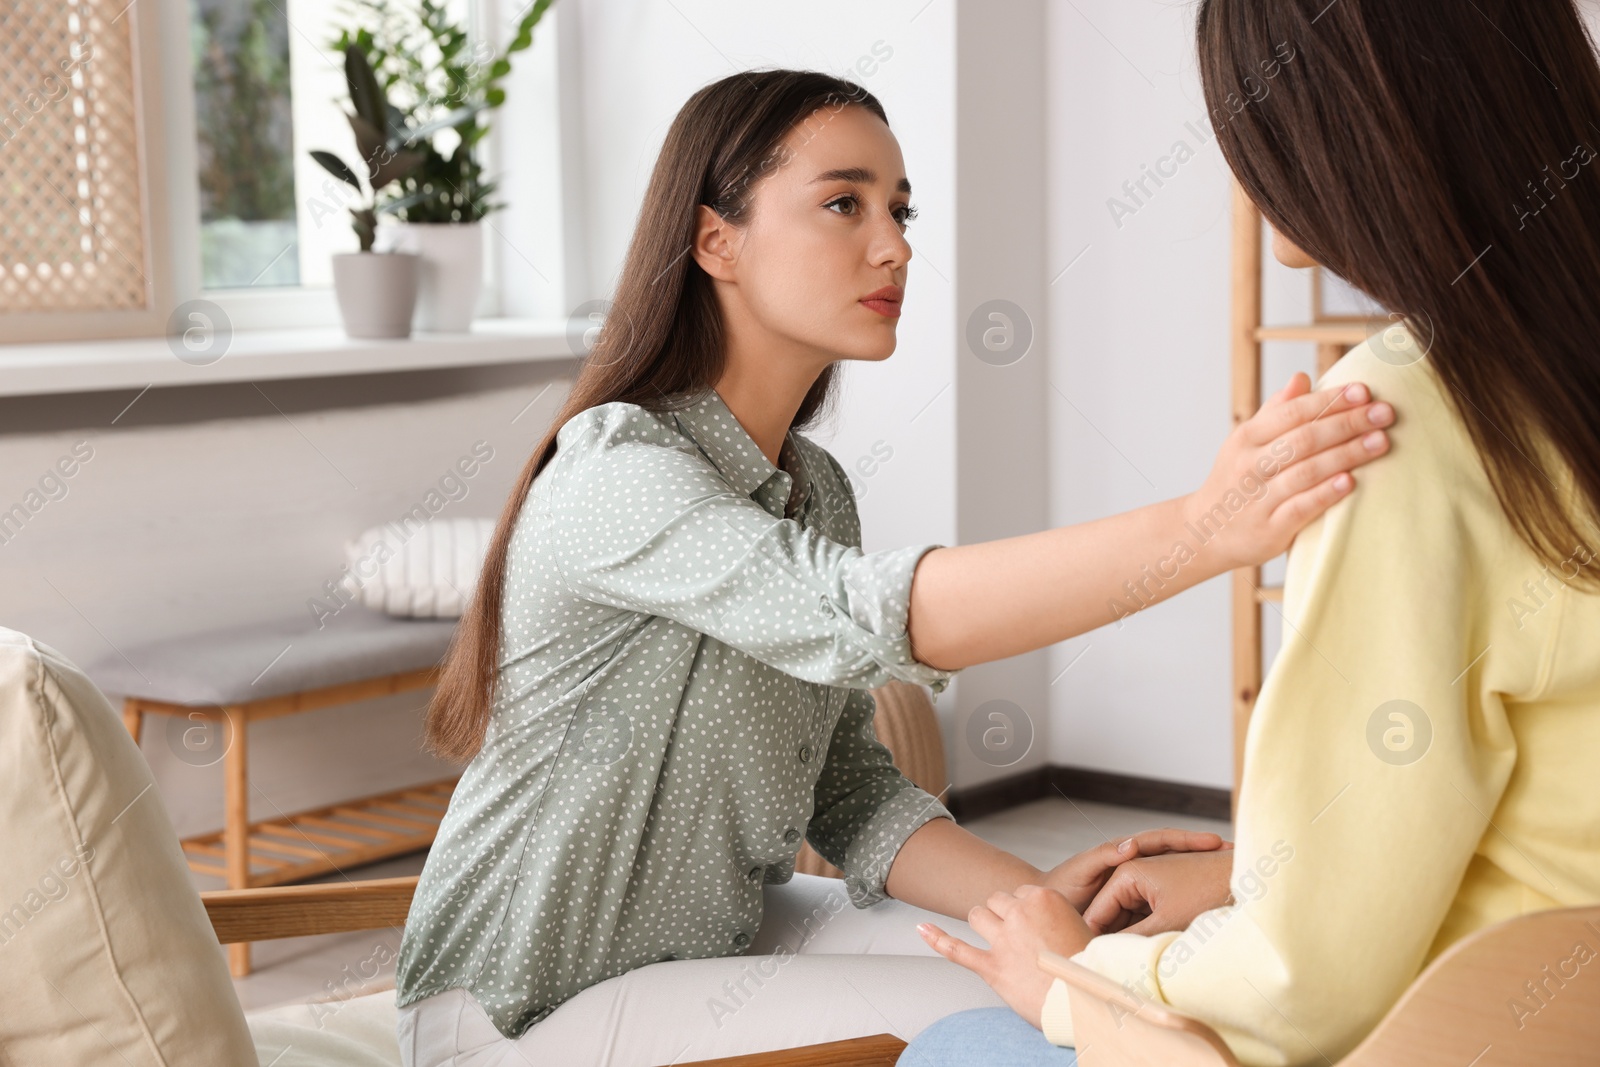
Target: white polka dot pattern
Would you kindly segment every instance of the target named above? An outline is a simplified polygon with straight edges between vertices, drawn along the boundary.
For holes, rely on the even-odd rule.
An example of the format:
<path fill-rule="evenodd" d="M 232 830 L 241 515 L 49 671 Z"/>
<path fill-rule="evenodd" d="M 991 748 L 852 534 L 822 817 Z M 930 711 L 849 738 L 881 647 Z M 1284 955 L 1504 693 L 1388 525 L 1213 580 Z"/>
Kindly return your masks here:
<path fill-rule="evenodd" d="M 713 389 L 664 413 L 617 401 L 583 411 L 560 428 L 558 452 L 533 485 L 511 542 L 495 703 L 483 750 L 465 769 L 431 850 L 406 924 L 397 973 L 397 1003 L 402 1006 L 454 987 L 470 989 L 504 1036 L 516 1038 L 569 997 L 600 981 L 657 961 L 743 953 L 761 922 L 762 884 L 788 882 L 802 838 L 843 871 L 855 907 L 879 902 L 893 857 L 913 830 L 950 812 L 903 776 L 874 734 L 872 689 L 894 677 L 943 690 L 952 674 L 915 661 L 905 632 L 911 582 L 917 562 L 934 544 L 862 553 L 856 503 L 843 470 L 827 450 L 791 431 L 776 467 L 766 458 Z"/>

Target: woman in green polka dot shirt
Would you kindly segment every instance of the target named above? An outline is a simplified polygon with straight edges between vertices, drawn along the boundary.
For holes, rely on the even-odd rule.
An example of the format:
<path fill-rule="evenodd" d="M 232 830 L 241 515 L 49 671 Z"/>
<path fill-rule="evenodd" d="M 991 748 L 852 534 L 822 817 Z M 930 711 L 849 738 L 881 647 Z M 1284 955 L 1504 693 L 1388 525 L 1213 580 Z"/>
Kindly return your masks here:
<path fill-rule="evenodd" d="M 837 390 L 840 361 L 890 358 L 910 259 L 911 183 L 880 103 L 857 85 L 815 72 L 758 71 L 732 76 L 696 92 L 672 123 L 650 181 L 611 309 L 565 403 L 510 496 L 427 718 L 430 748 L 467 764 L 429 855 L 405 929 L 396 983 L 402 1050 L 412 1067 L 503 1049 L 508 1063 L 532 1062 L 540 1022 L 584 989 L 650 964 L 743 955 L 760 931 L 767 888 L 789 883 L 802 839 L 843 870 L 851 905 L 864 910 L 887 898 L 958 919 L 997 891 L 1043 884 L 1082 909 L 1118 863 L 1141 853 L 1220 848 L 1216 835 L 1152 830 L 1121 852 L 1109 843 L 1043 871 L 959 828 L 941 802 L 903 778 L 874 734 L 872 689 L 896 678 L 943 691 L 955 670 L 1041 648 L 1112 621 L 1107 608 L 1161 560 L 1162 582 L 1144 584 L 1146 603 L 1283 551 L 1297 530 L 1350 490 L 1350 470 L 1383 452 L 1359 441 L 1388 418 L 1361 390 L 1315 395 L 1303 375 L 1232 433 L 1199 492 L 1095 522 L 966 546 L 926 544 L 863 553 L 854 494 L 839 462 L 804 435 Z"/>

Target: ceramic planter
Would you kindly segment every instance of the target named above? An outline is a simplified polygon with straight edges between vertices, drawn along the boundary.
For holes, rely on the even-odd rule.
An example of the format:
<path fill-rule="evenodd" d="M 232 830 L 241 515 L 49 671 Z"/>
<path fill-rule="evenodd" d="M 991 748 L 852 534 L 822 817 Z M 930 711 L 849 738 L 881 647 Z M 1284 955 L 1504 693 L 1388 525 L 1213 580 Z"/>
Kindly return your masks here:
<path fill-rule="evenodd" d="M 336 296 L 346 333 L 351 338 L 402 338 L 410 336 L 418 288 L 419 256 L 406 252 L 357 252 L 336 254 L 332 258 Z"/>
<path fill-rule="evenodd" d="M 483 230 L 481 222 L 466 223 L 400 223 L 381 230 L 378 238 L 386 247 L 415 253 L 421 258 L 415 326 L 418 330 L 433 332 L 463 332 L 468 330 L 475 313 L 483 279 Z"/>

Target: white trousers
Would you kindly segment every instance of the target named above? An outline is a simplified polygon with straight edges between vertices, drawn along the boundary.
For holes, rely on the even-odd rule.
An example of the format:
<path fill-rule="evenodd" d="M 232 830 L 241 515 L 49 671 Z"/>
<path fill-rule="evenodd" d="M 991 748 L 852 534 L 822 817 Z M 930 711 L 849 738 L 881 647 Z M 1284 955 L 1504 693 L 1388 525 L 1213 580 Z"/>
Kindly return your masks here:
<path fill-rule="evenodd" d="M 789 884 L 765 887 L 763 922 L 746 955 L 656 963 L 583 989 L 514 1041 L 501 1035 L 468 990 L 452 989 L 399 1009 L 397 1026 L 403 1067 L 651 1067 L 760 1052 L 890 1032 L 907 1041 L 940 1017 L 971 1008 L 1004 1006 L 999 997 L 975 974 L 936 955 L 914 928 L 926 920 L 971 943 L 985 946 L 967 924 L 890 899 L 864 910 L 852 907 L 840 880 L 796 873 Z"/>

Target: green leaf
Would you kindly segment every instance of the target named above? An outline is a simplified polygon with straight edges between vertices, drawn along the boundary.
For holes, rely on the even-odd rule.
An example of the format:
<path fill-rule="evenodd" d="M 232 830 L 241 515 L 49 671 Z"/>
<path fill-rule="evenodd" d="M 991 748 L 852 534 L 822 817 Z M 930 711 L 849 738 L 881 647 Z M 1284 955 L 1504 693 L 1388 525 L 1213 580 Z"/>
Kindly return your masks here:
<path fill-rule="evenodd" d="M 486 106 L 490 109 L 498 108 L 504 103 L 506 96 L 505 91 L 498 87 L 489 87 L 485 93 L 485 98 Z"/>
<path fill-rule="evenodd" d="M 388 139 L 387 103 L 364 53 L 353 44 L 345 53 L 345 71 L 350 98 L 357 114 L 377 131 L 380 143 Z"/>
<path fill-rule="evenodd" d="M 358 192 L 362 189 L 356 175 L 340 158 L 325 150 L 311 150 L 309 154 L 325 169 L 335 177 L 354 187 Z"/>
<path fill-rule="evenodd" d="M 347 113 L 347 118 L 354 134 L 360 156 L 370 177 L 373 172 L 373 161 L 388 150 L 384 140 L 377 129 L 359 115 Z"/>
<path fill-rule="evenodd" d="M 512 43 L 508 46 L 505 55 L 510 55 L 525 49 L 531 44 L 533 27 L 541 20 L 553 0 L 537 0 L 520 21 Z"/>

